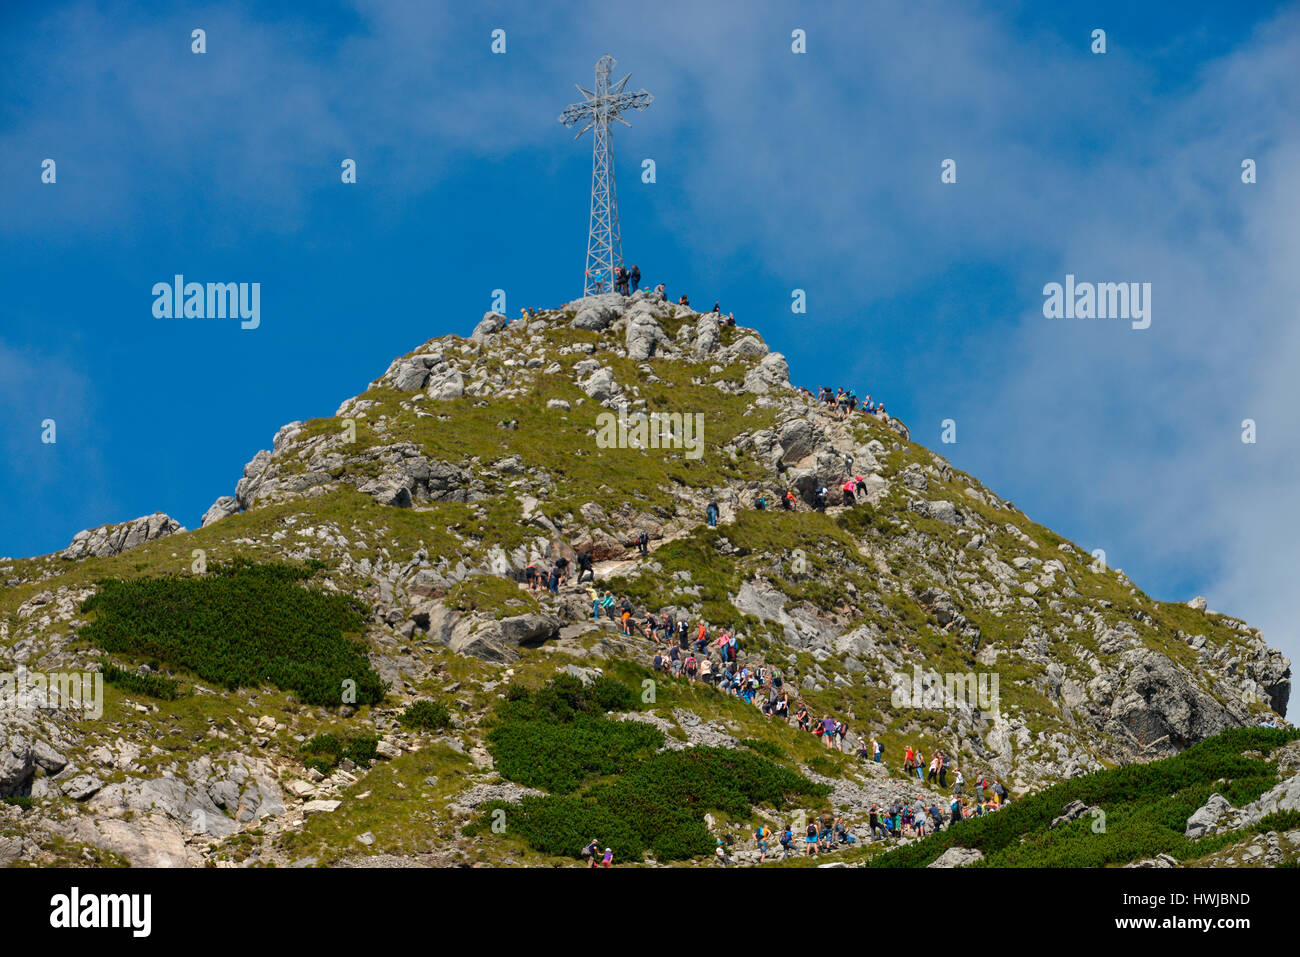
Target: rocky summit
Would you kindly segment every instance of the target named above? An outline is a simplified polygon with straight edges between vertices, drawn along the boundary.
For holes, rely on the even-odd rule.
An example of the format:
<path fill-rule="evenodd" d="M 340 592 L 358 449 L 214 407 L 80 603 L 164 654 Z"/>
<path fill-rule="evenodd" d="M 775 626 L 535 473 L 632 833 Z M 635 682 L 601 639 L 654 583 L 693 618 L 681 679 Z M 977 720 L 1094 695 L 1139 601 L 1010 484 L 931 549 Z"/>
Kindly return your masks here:
<path fill-rule="evenodd" d="M 1208 748 L 1228 769 L 1186 791 L 1187 824 L 1102 861 L 1146 866 L 1295 861 L 1300 785 L 1287 721 L 1291 663 L 1248 624 L 1193 601 L 1163 603 L 917 442 L 899 419 L 832 402 L 791 384 L 787 362 L 758 332 L 646 293 L 591 296 L 510 322 L 497 313 L 412 349 L 328 418 L 288 422 L 252 457 L 192 531 L 162 513 L 82 532 L 58 555 L 0 562 L 0 864 L 133 865 L 577 864 L 592 831 L 617 864 L 774 864 L 783 856 L 775 839 L 763 856 L 754 831 L 831 819 L 835 862 L 857 864 L 909 852 L 918 866 L 980 866 L 984 855 L 959 837 L 1002 787 L 1011 804 L 994 812 L 1029 829 L 1082 831 L 1104 802 L 1083 784 L 1139 763 L 1154 777 Z M 872 843 L 873 813 L 919 800 L 946 819 L 939 834 L 886 824 L 887 839 Z M 664 804 L 653 834 L 629 822 L 632 792 Z M 738 673 L 719 686 L 730 634 Z"/>

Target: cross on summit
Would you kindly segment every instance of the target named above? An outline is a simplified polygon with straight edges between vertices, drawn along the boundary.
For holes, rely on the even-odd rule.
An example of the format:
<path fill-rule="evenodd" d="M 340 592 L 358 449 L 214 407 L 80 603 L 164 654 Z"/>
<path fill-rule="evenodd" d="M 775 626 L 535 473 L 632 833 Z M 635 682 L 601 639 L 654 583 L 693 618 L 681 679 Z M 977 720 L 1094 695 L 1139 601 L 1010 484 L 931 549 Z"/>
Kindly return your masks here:
<path fill-rule="evenodd" d="M 653 101 L 653 96 L 643 89 L 633 93 L 623 92 L 631 73 L 612 86 L 609 78 L 617 60 L 606 54 L 595 64 L 594 92 L 577 87 L 587 100 L 568 106 L 557 120 L 568 128 L 585 122 L 575 139 L 590 129 L 594 131 L 590 226 L 583 295 L 606 291 L 612 287 L 614 268 L 623 264 L 610 126 L 611 119 L 630 126 L 620 115 L 625 110 L 645 110 Z"/>

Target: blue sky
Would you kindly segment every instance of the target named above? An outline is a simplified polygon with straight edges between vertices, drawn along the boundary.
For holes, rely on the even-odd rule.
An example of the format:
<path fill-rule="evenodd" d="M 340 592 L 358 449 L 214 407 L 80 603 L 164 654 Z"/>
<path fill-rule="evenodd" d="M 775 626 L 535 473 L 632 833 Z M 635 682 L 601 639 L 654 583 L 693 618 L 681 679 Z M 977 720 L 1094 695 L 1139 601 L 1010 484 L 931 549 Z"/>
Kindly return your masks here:
<path fill-rule="evenodd" d="M 434 335 L 468 332 L 502 287 L 509 307 L 558 305 L 581 292 L 591 148 L 555 122 L 604 52 L 657 100 L 614 134 L 625 252 L 654 281 L 707 307 L 716 299 L 787 355 L 797 383 L 846 385 L 881 398 L 924 441 L 1042 522 L 1106 557 L 1159 599 L 1209 598 L 1210 607 L 1242 615 L 1295 658 L 1300 649 L 1291 607 L 1300 548 L 1296 375 L 1300 185 L 1300 11 L 1288 4 L 708 3 L 479 4 L 325 2 L 306 5 L 7 3 L 0 14 L 0 53 L 6 65 L 0 108 L 0 554 L 20 556 L 59 550 L 81 529 L 162 509 L 191 528 L 283 422 L 330 414 L 402 354 Z M 154 319 L 150 288 L 179 272 L 194 280 L 262 283 L 262 325 Z M 1152 282 L 1152 324 L 1044 318 L 1042 288 L 1069 272 L 1083 280 Z M 790 314 L 791 289 L 807 290 L 808 315 Z M 343 157 L 358 161 L 358 184 L 339 183 Z M 940 445 L 940 422 L 957 420 L 957 443 Z M 957 184 L 939 182 L 943 159 L 957 160 Z M 190 53 L 192 29 L 207 31 L 207 53 Z M 1242 159 L 1257 161 L 1258 183 L 1241 183 Z M 40 443 L 44 418 L 57 421 L 57 444 Z M 807 54 L 790 52 L 793 29 L 807 31 Z M 657 161 L 656 184 L 637 176 L 643 158 Z M 494 28 L 506 30 L 507 53 L 489 52 Z M 1107 53 L 1089 52 L 1094 28 L 1106 30 Z M 39 181 L 44 158 L 56 159 L 57 183 Z M 1240 442 L 1244 418 L 1257 421 L 1257 443 Z"/>

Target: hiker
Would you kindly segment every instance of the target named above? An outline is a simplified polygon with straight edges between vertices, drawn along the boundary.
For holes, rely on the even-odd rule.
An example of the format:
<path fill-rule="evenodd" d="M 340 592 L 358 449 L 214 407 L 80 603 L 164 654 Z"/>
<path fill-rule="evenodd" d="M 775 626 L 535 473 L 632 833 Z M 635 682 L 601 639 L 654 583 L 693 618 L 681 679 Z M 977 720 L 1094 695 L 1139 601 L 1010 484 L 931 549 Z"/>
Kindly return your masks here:
<path fill-rule="evenodd" d="M 961 770 L 954 768 L 954 780 L 953 793 L 958 795 L 962 793 L 965 780 Z"/>
<path fill-rule="evenodd" d="M 927 783 L 932 783 L 937 779 L 938 769 L 938 754 L 936 751 L 931 757 L 926 778 Z"/>
<path fill-rule="evenodd" d="M 847 844 L 856 844 L 856 839 L 850 832 L 848 823 L 843 817 L 836 819 L 835 828 L 836 839 L 838 843 Z"/>
<path fill-rule="evenodd" d="M 767 841 L 771 834 L 771 830 L 764 825 L 760 824 L 754 833 L 755 841 L 760 853 L 759 860 L 760 864 L 765 862 L 767 850 Z"/>
<path fill-rule="evenodd" d="M 679 297 L 678 304 L 690 308 L 690 303 L 687 294 L 684 293 Z"/>
<path fill-rule="evenodd" d="M 955 795 L 950 802 L 950 810 L 951 816 L 950 823 L 955 824 L 961 821 L 962 817 L 960 800 Z"/>
<path fill-rule="evenodd" d="M 712 310 L 712 314 L 720 314 L 720 301 L 715 301 L 715 304 Z"/>
<path fill-rule="evenodd" d="M 553 594 L 558 594 L 558 590 L 560 578 L 560 569 L 556 566 L 552 566 L 549 573 L 547 585 L 549 591 Z"/>
<path fill-rule="evenodd" d="M 715 854 L 715 860 L 722 866 L 726 866 L 731 863 L 731 859 L 728 855 L 721 838 L 716 841 Z"/>
<path fill-rule="evenodd" d="M 558 572 L 559 576 L 559 582 L 562 584 L 567 583 L 567 572 L 569 561 L 567 557 L 561 555 L 555 562 L 555 568 Z"/>
<path fill-rule="evenodd" d="M 588 860 L 592 868 L 597 867 L 597 857 L 599 854 L 599 843 L 595 838 L 590 843 L 584 846 L 581 852 L 581 857 Z"/>
<path fill-rule="evenodd" d="M 878 739 L 872 738 L 872 747 L 875 763 L 879 764 L 882 763 L 883 745 Z"/>
<path fill-rule="evenodd" d="M 577 579 L 578 584 L 582 583 L 584 575 L 590 575 L 590 580 L 594 585 L 594 565 L 590 550 L 586 550 L 578 555 L 577 562 L 579 571 Z"/>
<path fill-rule="evenodd" d="M 809 715 L 805 706 L 801 704 L 795 716 L 797 724 L 800 730 L 807 731 L 809 726 Z"/>
<path fill-rule="evenodd" d="M 655 289 L 656 293 L 662 296 L 666 299 L 666 284 L 661 282 Z"/>
<path fill-rule="evenodd" d="M 622 266 L 614 266 L 615 284 L 617 292 L 624 296 L 628 296 L 628 284 L 629 282 L 627 273 Z"/>
<path fill-rule="evenodd" d="M 525 570 L 525 581 L 530 592 L 535 592 L 538 582 L 538 570 L 535 563 L 530 562 Z"/>
<path fill-rule="evenodd" d="M 600 601 L 601 607 L 605 610 L 610 621 L 616 620 L 615 611 L 615 600 L 613 596 L 609 591 L 605 591 L 603 596 Z"/>
<path fill-rule="evenodd" d="M 648 546 L 650 539 L 647 531 L 641 530 L 637 537 L 636 542 L 640 555 L 644 556 L 648 555 Z"/>
<path fill-rule="evenodd" d="M 630 283 L 631 292 L 635 293 L 638 289 L 642 277 L 638 266 L 634 263 L 628 275 Z"/>
<path fill-rule="evenodd" d="M 842 486 L 843 498 L 843 504 L 846 506 L 851 506 L 855 504 L 854 487 L 854 482 L 851 480 L 846 480 Z"/>
<path fill-rule="evenodd" d="M 620 618 L 622 627 L 622 634 L 629 637 L 632 635 L 630 622 L 632 614 L 632 608 L 630 603 L 625 596 L 622 602 Z"/>
<path fill-rule="evenodd" d="M 795 498 L 793 492 L 787 489 L 781 500 L 783 509 L 789 511 L 794 509 L 794 502 Z"/>
<path fill-rule="evenodd" d="M 835 720 L 828 715 L 824 715 L 821 725 L 821 735 L 825 745 L 828 749 L 833 747 L 833 743 L 835 731 Z"/>
<path fill-rule="evenodd" d="M 994 779 L 992 787 L 993 792 L 1000 806 L 1010 802 L 1010 796 L 1008 791 L 999 779 Z"/>
<path fill-rule="evenodd" d="M 938 754 L 938 783 L 941 789 L 947 789 L 947 782 L 948 762 L 946 757 L 941 750 Z"/>
<path fill-rule="evenodd" d="M 882 822 L 882 816 L 878 810 L 877 805 L 873 804 L 870 809 L 869 818 L 869 832 L 871 840 L 874 842 L 877 831 L 879 831 L 882 840 L 887 840 L 889 835 L 887 830 Z"/>
<path fill-rule="evenodd" d="M 824 512 L 827 504 L 827 491 L 825 487 L 819 485 L 816 490 L 815 495 L 815 506 L 818 511 Z"/>
<path fill-rule="evenodd" d="M 778 839 L 782 849 L 782 860 L 788 858 L 792 847 L 793 837 L 791 826 L 787 824 Z"/>
<path fill-rule="evenodd" d="M 756 501 L 756 509 L 761 511 L 766 509 L 766 498 L 764 495 L 760 495 Z"/>
<path fill-rule="evenodd" d="M 868 746 L 866 740 L 860 735 L 857 740 L 857 755 L 860 760 L 868 760 L 869 756 Z"/>
<path fill-rule="evenodd" d="M 604 868 L 608 868 L 611 866 L 613 855 L 612 848 L 606 847 L 602 859 L 602 864 Z"/>
<path fill-rule="evenodd" d="M 706 507 L 706 519 L 709 527 L 716 527 L 719 515 L 719 507 L 715 501 L 710 501 Z"/>
<path fill-rule="evenodd" d="M 806 856 L 815 856 L 818 851 L 818 826 L 815 820 L 810 820 L 806 828 L 806 835 L 805 839 L 806 851 Z"/>
<path fill-rule="evenodd" d="M 589 587 L 588 592 L 592 599 L 593 620 L 599 623 L 601 606 L 601 597 L 598 591 L 593 587 Z"/>

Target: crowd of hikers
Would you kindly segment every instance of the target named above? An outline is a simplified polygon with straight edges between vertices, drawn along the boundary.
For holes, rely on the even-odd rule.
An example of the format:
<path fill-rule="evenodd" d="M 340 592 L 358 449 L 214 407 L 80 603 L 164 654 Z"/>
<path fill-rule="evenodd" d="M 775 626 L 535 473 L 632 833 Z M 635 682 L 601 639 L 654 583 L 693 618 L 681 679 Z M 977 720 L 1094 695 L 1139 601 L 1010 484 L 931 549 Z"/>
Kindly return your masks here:
<path fill-rule="evenodd" d="M 638 615 L 629 599 L 595 587 L 594 565 L 590 550 L 577 554 L 578 584 L 588 580 L 594 621 L 607 616 L 627 638 L 639 634 L 655 644 L 651 667 L 657 672 L 694 683 L 701 682 L 753 705 L 765 714 L 819 737 L 827 748 L 848 751 L 849 724 L 826 713 L 817 719 L 801 699 L 794 710 L 780 668 L 761 663 L 752 669 L 738 660 L 738 637 L 727 627 L 710 636 L 707 623 L 677 619 L 671 611 Z M 867 823 L 870 841 L 924 836 L 960 820 L 998 810 L 1011 799 L 1003 783 L 977 772 L 968 798 L 965 776 L 941 750 L 927 758 L 909 744 L 901 761 L 904 773 L 947 791 L 952 773 L 951 794 L 946 811 L 919 796 L 914 803 L 899 801 L 883 808 L 872 804 Z M 847 819 L 826 813 L 799 827 L 805 854 L 813 855 L 858 842 Z M 883 402 L 875 402 L 870 394 L 860 401 L 854 390 L 821 386 L 815 394 L 800 386 L 799 391 L 843 420 L 859 413 L 890 421 Z M 544 589 L 554 594 L 569 580 L 569 560 L 561 555 L 544 570 L 531 562 L 523 574 L 529 591 Z M 799 847 L 793 823 L 777 834 L 763 824 L 753 832 L 761 863 L 775 841 L 784 859 Z M 867 491 L 863 476 L 853 472 L 851 456 L 845 458 L 847 477 L 838 486 L 841 504 L 852 505 Z M 614 266 L 611 286 L 624 297 L 638 290 L 641 280 L 639 266 Z M 884 764 L 883 742 L 858 735 L 854 743 L 858 759 Z M 580 853 L 592 868 L 611 866 L 614 852 L 593 839 Z M 830 490 L 819 484 L 812 492 L 812 507 L 823 512 L 830 501 Z M 782 510 L 797 508 L 796 492 L 786 488 L 773 494 Z M 704 514 L 708 525 L 716 528 L 721 513 L 717 501 L 709 501 Z M 724 866 L 733 862 L 723 839 L 716 840 L 715 860 Z M 720 326 L 736 326 L 733 313 L 722 314 L 719 301 L 711 309 Z M 634 541 L 640 555 L 649 555 L 649 534 L 641 530 Z M 770 500 L 765 492 L 754 501 L 757 510 L 767 510 Z M 605 278 L 602 272 L 593 278 L 596 292 L 604 292 Z M 689 309 L 690 299 L 684 292 L 676 302 Z M 538 311 L 525 308 L 523 318 L 534 318 Z M 666 286 L 661 282 L 654 290 L 666 298 Z"/>
<path fill-rule="evenodd" d="M 800 387 L 800 391 L 807 397 L 827 407 L 836 418 L 849 418 L 859 412 L 872 415 L 888 423 L 889 417 L 883 401 L 876 403 L 869 394 L 859 402 L 855 390 L 821 386 L 815 395 L 808 390 Z"/>

